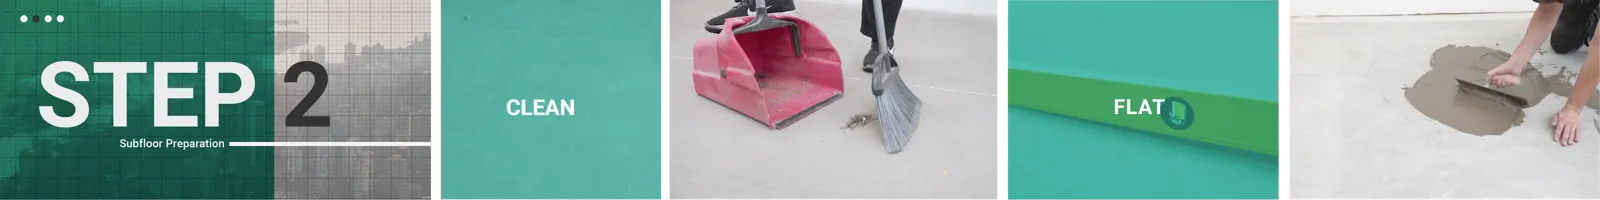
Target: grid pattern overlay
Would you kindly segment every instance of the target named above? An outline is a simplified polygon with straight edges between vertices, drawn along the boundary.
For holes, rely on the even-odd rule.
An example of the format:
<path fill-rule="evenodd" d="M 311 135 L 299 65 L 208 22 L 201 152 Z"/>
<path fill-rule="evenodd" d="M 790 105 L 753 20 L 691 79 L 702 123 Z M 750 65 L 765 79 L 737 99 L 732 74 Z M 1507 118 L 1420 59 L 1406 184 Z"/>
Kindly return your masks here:
<path fill-rule="evenodd" d="M 306 115 L 331 117 L 329 127 L 287 127 L 282 120 L 276 121 L 276 142 L 430 142 L 430 7 L 428 0 L 360 0 L 338 1 L 312 0 L 280 0 L 275 3 L 275 78 L 282 81 L 289 66 L 301 61 L 314 61 L 323 64 L 328 72 L 328 88 Z M 276 147 L 276 197 L 295 199 L 394 199 L 430 197 L 430 152 L 428 147 Z M 316 80 L 306 72 L 294 83 L 277 82 L 274 113 L 281 118 L 302 101 Z"/>

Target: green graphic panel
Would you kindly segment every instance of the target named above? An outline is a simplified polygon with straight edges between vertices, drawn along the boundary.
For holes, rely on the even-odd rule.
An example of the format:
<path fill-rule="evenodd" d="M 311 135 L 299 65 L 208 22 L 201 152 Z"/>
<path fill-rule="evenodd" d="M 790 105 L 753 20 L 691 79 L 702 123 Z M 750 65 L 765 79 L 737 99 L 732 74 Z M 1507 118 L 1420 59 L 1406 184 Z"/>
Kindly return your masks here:
<path fill-rule="evenodd" d="M 1276 199 L 1278 194 L 1278 160 L 1276 156 L 1234 149 L 1186 139 L 1155 134 L 1014 106 L 1009 107 L 1009 194 L 1012 199 Z"/>
<path fill-rule="evenodd" d="M 1228 1 L 1173 1 L 1010 1 L 1009 90 L 1009 173 L 1010 197 L 1022 199 L 1269 199 L 1277 197 L 1277 14 L 1278 0 L 1250 0 Z M 1165 113 L 1142 115 L 1119 114 L 1115 99 L 1128 99 L 1136 112 L 1145 99 L 1167 99 Z M 1182 98 L 1187 104 L 1170 103 L 1173 97 Z"/>
<path fill-rule="evenodd" d="M 1153 133 L 1157 133 L 1277 156 L 1278 137 L 1277 130 L 1277 103 L 1268 101 L 1165 88 L 1064 75 L 1058 75 L 1018 69 L 1009 69 L 1011 95 L 1009 104 L 1128 128 Z M 1127 114 L 1129 109 L 1138 112 L 1145 99 L 1158 99 L 1179 96 L 1189 104 L 1164 103 L 1173 106 L 1171 116 L 1178 120 L 1191 121 L 1193 125 L 1183 129 L 1177 129 L 1170 126 L 1158 114 L 1137 115 Z M 1119 98 L 1133 101 L 1123 105 L 1132 108 L 1116 109 L 1114 100 Z"/>
<path fill-rule="evenodd" d="M 122 199 L 204 199 L 273 198 L 273 148 L 120 148 L 123 140 L 230 141 L 273 141 L 273 108 L 273 2 L 269 0 L 174 0 L 152 1 L 114 0 L 64 0 L 58 1 L 0 0 L 0 46 L 0 97 L 0 137 L 0 198 L 57 199 L 117 198 Z M 196 124 L 204 125 L 204 62 L 235 62 L 246 66 L 253 72 L 254 88 L 250 98 L 243 103 L 219 106 L 219 127 L 153 127 L 155 62 L 194 62 L 197 72 L 168 75 L 168 88 L 192 88 L 191 99 L 169 99 L 168 115 L 193 116 Z M 66 73 L 55 75 L 56 83 L 84 95 L 91 110 L 86 122 L 74 128 L 59 128 L 44 122 L 39 106 L 55 106 L 53 114 L 70 115 L 75 111 L 71 104 L 46 93 L 40 80 L 44 67 L 59 61 L 77 62 L 89 75 L 86 81 L 76 81 Z M 127 127 L 113 127 L 113 77 L 108 73 L 94 73 L 95 62 L 146 62 L 146 73 L 130 74 L 127 81 Z M 225 74 L 220 77 L 220 93 L 236 92 L 242 86 L 239 78 Z M 51 15 L 50 20 L 33 20 Z"/>
<path fill-rule="evenodd" d="M 441 97 L 442 161 L 442 195 L 450 199 L 593 198 L 615 199 L 622 198 L 660 199 L 661 145 L 661 103 L 660 0 L 598 1 L 541 1 L 493 0 L 488 1 L 443 1 L 442 14 L 443 48 Z M 510 100 L 524 100 L 531 105 L 538 99 L 569 99 L 575 101 L 575 114 L 562 116 L 512 116 L 507 112 Z M 537 109 L 530 105 L 526 111 Z"/>

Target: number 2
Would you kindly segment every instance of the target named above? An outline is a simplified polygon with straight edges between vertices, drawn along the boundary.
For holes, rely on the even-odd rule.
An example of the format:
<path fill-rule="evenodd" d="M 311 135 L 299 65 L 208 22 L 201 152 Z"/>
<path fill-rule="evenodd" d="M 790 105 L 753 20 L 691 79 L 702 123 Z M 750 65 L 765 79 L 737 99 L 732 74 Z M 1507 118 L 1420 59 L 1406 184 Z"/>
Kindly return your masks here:
<path fill-rule="evenodd" d="M 285 125 L 291 127 L 326 127 L 330 126 L 330 116 L 305 116 L 305 114 L 316 101 L 321 97 L 329 82 L 327 72 L 324 66 L 318 63 L 311 61 L 303 61 L 295 64 L 290 67 L 285 75 L 284 82 L 289 83 L 297 82 L 298 77 L 301 73 L 310 72 L 315 81 L 311 90 L 290 112 L 285 118 Z"/>

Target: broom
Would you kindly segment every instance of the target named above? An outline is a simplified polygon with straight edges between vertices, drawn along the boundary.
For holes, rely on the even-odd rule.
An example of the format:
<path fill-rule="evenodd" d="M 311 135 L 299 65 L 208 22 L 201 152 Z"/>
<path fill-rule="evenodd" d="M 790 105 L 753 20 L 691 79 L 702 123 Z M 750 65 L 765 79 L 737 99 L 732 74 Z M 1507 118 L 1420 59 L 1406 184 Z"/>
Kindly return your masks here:
<path fill-rule="evenodd" d="M 877 102 L 879 122 L 882 131 L 883 141 L 889 154 L 895 154 L 901 152 L 917 127 L 920 110 L 921 102 L 910 90 L 905 84 L 898 72 L 899 67 L 891 67 L 892 52 L 886 41 L 888 41 L 884 24 L 884 19 L 881 0 L 873 0 L 876 24 L 877 44 L 882 51 L 874 63 L 872 90 Z"/>

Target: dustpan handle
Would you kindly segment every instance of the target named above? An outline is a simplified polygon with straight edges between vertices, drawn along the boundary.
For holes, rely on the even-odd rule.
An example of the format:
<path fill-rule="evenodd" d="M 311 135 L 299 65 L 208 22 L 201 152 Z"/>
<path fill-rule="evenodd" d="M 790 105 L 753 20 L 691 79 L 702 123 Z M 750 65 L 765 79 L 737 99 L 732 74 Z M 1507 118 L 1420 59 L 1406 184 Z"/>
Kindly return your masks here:
<path fill-rule="evenodd" d="M 801 39 L 801 33 L 799 24 L 774 18 L 769 15 L 768 9 L 765 0 L 752 0 L 756 2 L 754 9 L 755 13 L 748 22 L 732 30 L 734 34 L 754 32 L 772 29 L 782 27 L 786 27 L 790 29 L 790 35 L 793 49 L 796 57 L 804 57 Z"/>

